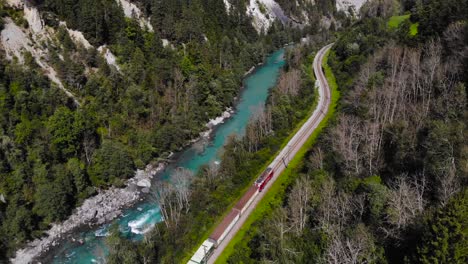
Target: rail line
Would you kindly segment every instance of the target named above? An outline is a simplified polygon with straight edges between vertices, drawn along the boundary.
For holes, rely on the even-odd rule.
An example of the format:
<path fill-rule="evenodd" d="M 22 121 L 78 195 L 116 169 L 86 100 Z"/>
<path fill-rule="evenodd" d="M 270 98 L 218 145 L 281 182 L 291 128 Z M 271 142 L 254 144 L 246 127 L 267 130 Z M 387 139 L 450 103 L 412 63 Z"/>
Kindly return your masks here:
<path fill-rule="evenodd" d="M 273 183 L 287 166 L 291 159 L 299 150 L 325 116 L 330 107 L 330 89 L 323 72 L 322 65 L 323 57 L 333 44 L 333 43 L 324 47 L 318 51 L 314 59 L 313 66 L 319 93 L 319 103 L 313 113 L 294 136 L 290 140 L 268 167 L 268 168 L 249 189 L 243 196 L 230 212 L 216 228 L 214 232 L 203 243 L 195 253 L 188 264 L 205 263 L 214 263 L 229 242 L 239 230 L 260 201 L 268 191 Z"/>

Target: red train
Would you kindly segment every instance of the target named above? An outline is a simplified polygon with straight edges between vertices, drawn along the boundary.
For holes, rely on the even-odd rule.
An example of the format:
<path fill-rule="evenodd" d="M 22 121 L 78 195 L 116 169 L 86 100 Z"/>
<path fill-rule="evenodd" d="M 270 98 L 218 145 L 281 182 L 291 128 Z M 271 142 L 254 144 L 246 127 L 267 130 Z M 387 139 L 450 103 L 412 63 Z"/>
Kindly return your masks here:
<path fill-rule="evenodd" d="M 273 176 L 274 174 L 274 173 L 273 169 L 269 167 L 264 171 L 260 177 L 256 180 L 255 185 L 258 189 L 260 193 Z"/>

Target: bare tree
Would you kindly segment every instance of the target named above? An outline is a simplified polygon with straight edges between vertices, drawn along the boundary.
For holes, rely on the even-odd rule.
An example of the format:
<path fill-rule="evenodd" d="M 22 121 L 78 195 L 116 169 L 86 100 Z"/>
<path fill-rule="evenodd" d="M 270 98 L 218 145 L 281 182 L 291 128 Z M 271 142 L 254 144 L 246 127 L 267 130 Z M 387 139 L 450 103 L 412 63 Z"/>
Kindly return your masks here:
<path fill-rule="evenodd" d="M 335 186 L 333 180 L 329 179 L 324 182 L 320 188 L 320 202 L 316 213 L 316 217 L 319 223 L 319 227 L 325 231 L 327 231 L 332 222 L 332 209 L 334 201 L 335 191 Z"/>
<path fill-rule="evenodd" d="M 174 211 L 176 206 L 173 202 L 172 196 L 173 192 L 172 184 L 171 186 L 166 182 L 159 182 L 156 187 L 154 193 L 156 201 L 160 209 L 163 220 L 165 223 L 167 228 L 170 228 L 174 222 L 173 220 L 178 220 L 178 213 Z"/>
<path fill-rule="evenodd" d="M 426 203 L 424 196 L 424 194 L 427 188 L 424 174 L 422 174 L 417 177 L 410 178 L 406 175 L 402 175 L 392 184 L 389 199 L 386 220 L 390 227 L 388 228 L 383 228 L 384 232 L 389 236 L 396 238 L 399 238 L 400 232 L 402 230 L 407 226 L 424 210 Z"/>
<path fill-rule="evenodd" d="M 316 149 L 315 147 L 312 153 L 309 157 L 309 161 L 311 164 L 311 166 L 310 167 L 314 169 L 323 169 L 323 155 L 322 151 L 320 147 L 317 147 Z"/>
<path fill-rule="evenodd" d="M 355 264 L 359 263 L 359 256 L 363 250 L 363 246 L 362 241 L 356 240 L 351 240 L 347 238 L 334 237 L 331 242 L 326 253 L 326 262 L 336 264 Z"/>
<path fill-rule="evenodd" d="M 361 158 L 359 154 L 359 148 L 363 141 L 363 136 L 361 127 L 361 120 L 355 116 L 347 115 L 343 115 L 339 117 L 339 122 L 336 128 L 333 132 L 332 137 L 332 142 L 334 150 L 338 153 L 340 153 L 343 160 L 343 165 L 345 173 L 349 175 L 352 173 L 358 175 L 361 173 L 362 167 L 360 160 Z"/>
<path fill-rule="evenodd" d="M 325 253 L 325 262 L 333 264 L 349 264 L 374 263 L 376 256 L 374 255 L 375 247 L 372 241 L 371 235 L 365 230 L 365 227 L 360 225 L 349 238 L 340 234 L 332 236 L 331 240 L 329 244 Z"/>
<path fill-rule="evenodd" d="M 223 176 L 221 172 L 219 171 L 220 167 L 219 164 L 215 163 L 216 162 L 211 162 L 205 169 L 203 175 L 208 183 L 208 185 L 212 186 L 215 183 L 216 179 L 217 179 Z"/>
<path fill-rule="evenodd" d="M 187 211 L 189 207 L 188 195 L 189 195 L 188 187 L 189 183 L 189 173 L 180 170 L 177 174 L 175 181 L 178 182 L 174 185 L 169 182 L 165 181 L 161 181 L 157 183 L 154 192 L 153 190 L 154 198 L 160 209 L 162 216 L 167 228 L 171 229 L 173 228 L 177 228 L 183 211 Z"/>
<path fill-rule="evenodd" d="M 467 29 L 466 28 L 465 22 L 458 21 L 460 22 L 451 23 L 443 33 L 444 45 L 448 45 L 448 51 L 449 49 L 451 54 L 447 60 L 450 62 L 450 66 L 447 70 L 452 73 L 457 73 L 463 66 L 463 60 L 468 59 L 468 46 L 464 45 L 466 41 L 464 37 L 466 34 Z"/>
<path fill-rule="evenodd" d="M 297 96 L 301 87 L 302 82 L 301 75 L 301 71 L 298 69 L 293 69 L 293 70 L 286 72 L 282 73 L 279 79 L 277 87 L 281 94 L 289 95 L 293 96 Z"/>
<path fill-rule="evenodd" d="M 247 149 L 249 152 L 253 152 L 257 151 L 260 146 L 261 140 L 271 133 L 273 128 L 272 125 L 272 118 L 271 107 L 266 108 L 262 105 L 261 105 L 253 109 L 253 114 L 246 128 L 245 141 L 247 145 Z"/>
<path fill-rule="evenodd" d="M 274 211 L 274 215 L 271 221 L 269 221 L 269 224 L 274 232 L 274 237 L 275 237 L 279 240 L 277 245 L 279 250 L 280 250 L 281 255 L 285 255 L 286 249 L 287 249 L 285 244 L 286 240 L 286 236 L 284 236 L 292 230 L 292 226 L 289 224 L 289 220 L 287 212 L 285 208 L 281 207 L 280 207 Z"/>
<path fill-rule="evenodd" d="M 359 11 L 363 16 L 377 17 L 388 17 L 395 13 L 395 5 L 393 0 L 381 0 L 377 1 L 368 1 L 363 5 Z"/>
<path fill-rule="evenodd" d="M 190 185 L 193 178 L 193 172 L 187 169 L 183 168 L 177 168 L 172 176 L 173 184 L 175 188 L 176 196 L 180 208 L 185 208 L 185 212 L 187 213 L 189 211 L 190 207 L 190 201 L 189 203 L 190 195 Z"/>
<path fill-rule="evenodd" d="M 308 219 L 308 212 L 310 208 L 310 201 L 312 193 L 311 181 L 308 176 L 303 176 L 297 179 L 293 187 L 289 196 L 288 207 L 291 220 L 291 224 L 297 235 L 300 235 L 305 227 Z"/>
<path fill-rule="evenodd" d="M 440 201 L 442 206 L 445 206 L 451 197 L 453 196 L 461 190 L 461 186 L 458 178 L 456 174 L 456 169 L 455 160 L 453 157 L 449 157 L 445 162 L 445 166 L 439 172 L 436 177 L 438 183 L 437 188 L 438 197 Z"/>
<path fill-rule="evenodd" d="M 331 179 L 322 184 L 320 191 L 320 202 L 316 212 L 316 217 L 319 223 L 318 225 L 322 230 L 328 234 L 333 235 L 338 234 L 342 232 L 352 216 L 353 210 L 354 209 L 351 203 L 351 196 L 342 191 L 336 191 L 335 184 Z"/>
<path fill-rule="evenodd" d="M 364 194 L 355 195 L 351 200 L 353 208 L 354 213 L 358 221 L 359 220 L 360 221 L 366 209 L 366 202 L 367 196 L 364 192 Z"/>
<path fill-rule="evenodd" d="M 245 136 L 245 140 L 247 144 L 247 149 L 249 152 L 253 152 L 257 151 L 260 144 L 260 140 L 258 130 L 257 132 L 257 127 L 254 121 L 252 120 L 247 124 L 246 129 Z"/>
<path fill-rule="evenodd" d="M 85 155 L 85 159 L 86 157 L 87 164 L 91 164 L 92 160 L 92 157 L 96 146 L 94 137 L 90 135 L 86 134 L 84 137 L 83 144 L 83 148 Z"/>
<path fill-rule="evenodd" d="M 377 122 L 366 121 L 363 126 L 363 134 L 364 142 L 362 149 L 363 149 L 363 153 L 362 157 L 365 159 L 365 163 L 367 168 L 368 175 L 373 175 L 380 166 L 381 160 L 381 155 L 379 147 L 379 143 L 381 140 L 381 127 Z"/>
<path fill-rule="evenodd" d="M 439 76 L 437 70 L 441 65 L 442 46 L 438 40 L 430 40 L 424 48 L 425 58 L 422 62 L 422 68 L 425 74 L 424 73 L 425 78 L 423 78 L 421 82 L 423 86 L 421 91 L 423 96 L 422 98 L 423 110 L 426 116 L 429 112 L 431 103 L 433 98 L 433 85 Z"/>

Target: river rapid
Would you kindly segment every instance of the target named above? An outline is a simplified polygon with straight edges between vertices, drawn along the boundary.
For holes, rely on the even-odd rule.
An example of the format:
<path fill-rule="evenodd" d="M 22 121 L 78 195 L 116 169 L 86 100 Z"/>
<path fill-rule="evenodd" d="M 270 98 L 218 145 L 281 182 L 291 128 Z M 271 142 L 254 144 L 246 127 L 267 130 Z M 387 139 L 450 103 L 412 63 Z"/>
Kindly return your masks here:
<path fill-rule="evenodd" d="M 169 179 L 174 168 L 182 167 L 195 172 L 203 165 L 218 162 L 218 155 L 229 135 L 234 134 L 243 135 L 247 124 L 254 110 L 265 103 L 270 89 L 276 84 L 281 68 L 285 65 L 284 49 L 280 49 L 269 56 L 263 64 L 245 78 L 244 83 L 244 88 L 235 107 L 236 112 L 232 117 L 216 127 L 208 142 L 197 142 L 180 154 L 177 159 L 156 176 L 157 179 Z M 56 249 L 50 251 L 43 259 L 48 263 L 104 263 L 108 250 L 105 244 L 105 238 L 108 234 L 108 230 L 111 224 L 94 227 L 94 229 L 79 230 L 72 236 L 74 241 L 68 240 L 64 242 Z M 130 240 L 139 241 L 157 223 L 161 221 L 161 215 L 157 205 L 148 198 L 123 211 L 122 215 L 113 221 L 117 223 L 122 234 Z"/>

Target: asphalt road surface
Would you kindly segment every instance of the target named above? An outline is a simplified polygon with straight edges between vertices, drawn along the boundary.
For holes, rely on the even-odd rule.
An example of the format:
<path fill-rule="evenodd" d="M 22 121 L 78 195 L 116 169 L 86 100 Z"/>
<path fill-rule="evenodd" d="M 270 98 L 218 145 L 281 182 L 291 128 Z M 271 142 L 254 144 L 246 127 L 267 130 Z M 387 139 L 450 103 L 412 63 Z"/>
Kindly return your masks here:
<path fill-rule="evenodd" d="M 321 49 L 314 58 L 313 68 L 317 81 L 318 89 L 320 98 L 317 107 L 313 113 L 300 129 L 282 150 L 269 167 L 274 168 L 274 175 L 263 191 L 259 193 L 251 205 L 247 208 L 238 221 L 220 244 L 213 252 L 211 256 L 208 260 L 209 264 L 214 263 L 234 236 L 242 227 L 248 217 L 256 207 L 259 202 L 269 190 L 271 186 L 281 174 L 289 162 L 296 154 L 323 119 L 326 113 L 328 112 L 330 104 L 330 89 L 322 69 L 322 62 L 325 54 L 333 44 L 329 44 Z"/>

